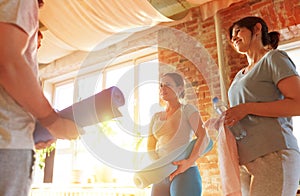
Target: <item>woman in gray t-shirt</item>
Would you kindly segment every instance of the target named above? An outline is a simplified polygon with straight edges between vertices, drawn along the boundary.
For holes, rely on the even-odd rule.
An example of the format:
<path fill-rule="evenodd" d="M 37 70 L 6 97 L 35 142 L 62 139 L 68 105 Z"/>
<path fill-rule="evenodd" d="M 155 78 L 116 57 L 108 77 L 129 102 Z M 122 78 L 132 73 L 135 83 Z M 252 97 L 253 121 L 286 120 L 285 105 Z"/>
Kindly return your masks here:
<path fill-rule="evenodd" d="M 234 23 L 229 30 L 231 42 L 236 51 L 247 56 L 248 66 L 239 71 L 235 77 L 229 89 L 228 94 L 231 108 L 226 111 L 225 118 L 225 125 L 232 126 L 239 120 L 247 132 L 247 136 L 237 142 L 241 168 L 241 173 L 242 195 L 281 195 L 285 196 L 296 195 L 298 184 L 300 177 L 300 156 L 297 141 L 292 132 L 293 129 L 291 116 L 300 115 L 300 78 L 296 71 L 295 65 L 285 52 L 276 49 L 279 41 L 279 32 L 268 32 L 268 28 L 265 22 L 259 17 L 245 17 Z"/>

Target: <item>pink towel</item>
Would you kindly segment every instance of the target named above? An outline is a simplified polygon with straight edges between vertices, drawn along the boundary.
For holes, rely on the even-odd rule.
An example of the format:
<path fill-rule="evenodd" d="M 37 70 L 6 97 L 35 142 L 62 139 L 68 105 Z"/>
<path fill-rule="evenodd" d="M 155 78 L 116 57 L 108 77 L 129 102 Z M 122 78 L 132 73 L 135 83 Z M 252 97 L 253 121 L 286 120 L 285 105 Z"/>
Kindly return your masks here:
<path fill-rule="evenodd" d="M 229 129 L 224 126 L 224 117 L 222 116 L 217 119 L 211 119 L 210 118 L 208 128 L 213 128 L 219 131 L 218 145 L 219 167 L 220 171 L 221 181 L 223 192 L 225 196 L 242 196 L 241 189 L 240 177 L 239 164 L 239 160 L 236 141 L 233 135 Z"/>

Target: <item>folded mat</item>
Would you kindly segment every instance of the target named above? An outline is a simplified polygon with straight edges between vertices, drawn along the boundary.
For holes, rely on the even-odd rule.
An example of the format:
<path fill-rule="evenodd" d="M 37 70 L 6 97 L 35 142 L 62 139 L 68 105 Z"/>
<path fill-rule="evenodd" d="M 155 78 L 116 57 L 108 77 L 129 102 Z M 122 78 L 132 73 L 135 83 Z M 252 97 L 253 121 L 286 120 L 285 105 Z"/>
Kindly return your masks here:
<path fill-rule="evenodd" d="M 195 139 L 190 142 L 178 148 L 170 153 L 166 156 L 160 158 L 160 159 L 156 160 L 149 165 L 143 169 L 135 173 L 133 180 L 137 188 L 144 188 L 151 184 L 158 183 L 177 169 L 176 165 L 172 164 L 172 162 L 182 160 L 188 158 L 191 153 L 193 148 L 196 141 L 196 139 Z M 201 156 L 208 152 L 212 149 L 213 145 L 213 140 L 212 142 L 211 138 L 206 148 L 201 154 Z"/>
<path fill-rule="evenodd" d="M 124 96 L 120 89 L 115 86 L 113 86 L 100 92 L 90 97 L 80 101 L 58 112 L 60 116 L 74 121 L 78 126 L 83 127 L 106 121 L 115 118 L 123 116 L 117 108 L 125 104 Z M 54 138 L 49 132 L 46 128 L 44 128 L 37 120 L 35 130 L 33 134 L 35 143 L 48 141 Z"/>

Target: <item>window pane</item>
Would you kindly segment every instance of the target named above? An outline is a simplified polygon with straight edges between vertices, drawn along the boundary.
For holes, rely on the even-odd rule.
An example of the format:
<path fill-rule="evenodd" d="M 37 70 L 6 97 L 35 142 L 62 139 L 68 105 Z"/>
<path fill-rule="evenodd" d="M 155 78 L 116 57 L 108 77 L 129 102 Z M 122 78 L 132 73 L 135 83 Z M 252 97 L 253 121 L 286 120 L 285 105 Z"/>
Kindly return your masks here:
<path fill-rule="evenodd" d="M 134 79 L 134 67 L 132 64 L 131 66 L 127 66 L 121 67 L 117 69 L 113 69 L 106 72 L 106 79 L 105 84 L 106 82 L 106 88 L 113 86 L 116 86 L 120 88 L 121 89 L 131 89 L 126 86 L 133 87 Z"/>
<path fill-rule="evenodd" d="M 75 85 L 76 87 L 75 94 L 76 92 L 76 100 L 82 100 L 91 96 L 101 91 L 102 89 L 103 78 L 103 74 L 99 72 L 95 72 L 97 73 L 90 74 L 86 76 L 78 78 Z"/>
<path fill-rule="evenodd" d="M 134 66 L 132 65 L 130 66 L 126 66 L 119 69 L 117 69 L 109 70 L 106 75 L 106 88 L 108 88 L 112 86 L 116 86 L 121 90 L 124 95 L 125 101 L 125 105 L 120 107 L 119 109 L 123 116 L 122 118 L 119 118 L 120 124 L 119 123 L 120 127 L 123 131 L 130 131 L 134 129 L 134 112 L 135 100 L 130 97 L 134 97 Z"/>
<path fill-rule="evenodd" d="M 72 82 L 62 85 L 60 85 L 55 88 L 55 93 L 54 108 L 61 110 L 69 106 L 73 103 L 73 97 L 74 87 L 74 83 Z"/>
<path fill-rule="evenodd" d="M 114 182 L 132 185 L 134 183 L 125 179 L 132 178 L 132 173 L 123 172 L 105 165 L 94 156 L 91 147 L 94 145 L 92 140 L 85 140 L 84 138 L 93 137 L 103 131 L 110 140 L 118 146 L 125 149 L 133 152 L 146 150 L 146 140 L 139 136 L 148 134 L 148 127 L 153 113 L 159 110 L 159 102 L 158 95 L 159 91 L 158 72 L 158 60 L 145 62 L 135 66 L 134 65 L 124 66 L 114 69 L 107 69 L 103 72 L 95 73 L 84 76 L 79 76 L 75 83 L 70 83 L 56 86 L 55 95 L 55 108 L 60 110 L 66 108 L 74 102 L 87 98 L 103 90 L 103 87 L 108 88 L 112 86 L 117 86 L 123 92 L 125 99 L 125 105 L 118 108 L 124 116 L 115 120 L 88 127 L 85 127 L 86 134 L 83 136 L 83 140 L 72 142 L 65 140 L 58 140 L 56 147 L 56 154 L 54 166 L 53 183 L 71 183 L 78 174 L 73 172 L 79 172 L 85 175 L 83 182 L 91 181 L 92 182 Z M 112 172 L 111 180 L 104 180 L 100 177 L 104 174 L 104 169 L 108 172 Z M 102 126 L 109 126 L 105 129 L 98 128 Z M 97 172 L 101 169 L 101 173 Z"/>
<path fill-rule="evenodd" d="M 139 130 L 143 135 L 148 134 L 148 127 L 151 120 L 152 115 L 160 109 L 159 104 L 159 78 L 158 63 L 158 59 L 142 63 L 139 66 L 139 76 L 138 95 L 139 101 L 138 105 L 139 125 Z"/>
<path fill-rule="evenodd" d="M 56 143 L 56 152 L 54 162 L 53 179 L 53 183 L 69 183 L 71 179 L 72 164 L 72 146 L 71 141 L 67 140 L 62 140 L 58 139 Z M 74 96 L 74 84 L 75 83 L 72 82 L 57 86 L 56 85 L 55 92 L 55 97 L 54 108 L 61 110 L 73 104 Z M 63 173 L 65 175 L 60 175 Z M 70 168 L 71 169 L 66 169 L 66 168 Z"/>

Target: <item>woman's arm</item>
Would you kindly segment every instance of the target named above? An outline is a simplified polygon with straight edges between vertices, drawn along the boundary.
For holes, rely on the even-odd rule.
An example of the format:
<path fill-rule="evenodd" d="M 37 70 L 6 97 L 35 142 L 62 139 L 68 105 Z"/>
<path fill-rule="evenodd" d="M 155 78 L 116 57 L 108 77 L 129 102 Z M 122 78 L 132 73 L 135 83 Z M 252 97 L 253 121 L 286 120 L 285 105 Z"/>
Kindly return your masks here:
<path fill-rule="evenodd" d="M 148 153 L 151 158 L 151 159 L 155 160 L 159 158 L 155 150 L 156 144 L 157 141 L 153 135 L 151 135 L 148 137 L 147 144 L 147 149 Z"/>
<path fill-rule="evenodd" d="M 255 102 L 241 104 L 230 108 L 226 111 L 225 124 L 230 126 L 236 123 L 231 122 L 234 120 L 236 122 L 244 117 L 249 114 L 260 116 L 269 117 L 281 117 L 300 116 L 300 76 L 291 76 L 286 78 L 285 78 L 278 82 L 278 87 L 281 92 L 284 96 L 284 99 L 276 101 L 269 102 L 253 103 Z"/>
<path fill-rule="evenodd" d="M 195 134 L 197 138 L 193 149 L 188 159 L 192 164 L 194 163 L 205 150 L 208 145 L 210 140 L 205 129 L 203 127 L 203 122 L 199 113 L 200 112 L 195 112 L 190 116 L 189 120 L 190 124 L 195 132 Z"/>
<path fill-rule="evenodd" d="M 189 157 L 189 158 L 182 160 L 174 162 L 172 163 L 178 166 L 178 169 L 171 174 L 170 176 L 170 180 L 171 180 L 177 175 L 184 172 L 191 167 L 200 156 L 203 151 L 205 150 L 209 143 L 209 138 L 205 129 L 202 127 L 203 123 L 201 118 L 199 112 L 194 112 L 189 118 L 189 122 L 192 128 L 195 132 L 196 137 L 197 136 L 195 144 L 193 149 Z"/>
<path fill-rule="evenodd" d="M 149 131 L 147 142 L 147 149 L 148 153 L 151 158 L 151 159 L 155 160 L 159 158 L 155 150 L 156 150 L 156 145 L 157 141 L 153 134 L 153 127 L 155 116 L 153 116 L 149 126 Z"/>

